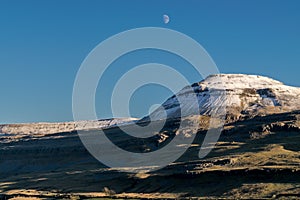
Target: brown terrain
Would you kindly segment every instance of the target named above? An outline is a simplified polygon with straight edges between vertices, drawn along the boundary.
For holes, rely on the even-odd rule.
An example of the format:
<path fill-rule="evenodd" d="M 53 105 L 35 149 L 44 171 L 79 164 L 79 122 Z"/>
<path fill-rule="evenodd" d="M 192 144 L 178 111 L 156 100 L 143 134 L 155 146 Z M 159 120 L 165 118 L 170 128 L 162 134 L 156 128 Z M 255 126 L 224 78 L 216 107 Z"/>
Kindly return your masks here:
<path fill-rule="evenodd" d="M 222 135 L 213 151 L 204 159 L 198 159 L 198 152 L 205 133 L 205 127 L 197 133 L 195 141 L 182 157 L 167 167 L 155 172 L 134 174 L 121 172 L 104 166 L 90 155 L 82 144 L 76 132 L 67 132 L 46 134 L 42 135 L 36 134 L 31 134 L 21 137 L 17 135 L 8 134 L 1 137 L 0 152 L 0 167 L 1 171 L 0 187 L 2 198 L 23 197 L 47 199 L 66 198 L 78 199 L 99 198 L 144 198 L 148 199 L 173 198 L 256 198 L 278 198 L 287 199 L 300 197 L 300 112 L 293 112 L 259 116 L 226 124 Z M 165 126 L 163 131 L 151 140 L 135 141 L 133 146 L 139 151 L 149 151 L 149 148 L 158 148 L 160 142 L 164 143 L 172 139 L 173 127 L 178 122 L 174 119 Z M 131 144 L 126 136 L 123 141 L 118 137 L 119 146 Z M 116 127 L 107 129 L 107 134 L 113 135 L 120 130 Z M 208 120 L 206 117 L 201 117 L 202 128 Z"/>

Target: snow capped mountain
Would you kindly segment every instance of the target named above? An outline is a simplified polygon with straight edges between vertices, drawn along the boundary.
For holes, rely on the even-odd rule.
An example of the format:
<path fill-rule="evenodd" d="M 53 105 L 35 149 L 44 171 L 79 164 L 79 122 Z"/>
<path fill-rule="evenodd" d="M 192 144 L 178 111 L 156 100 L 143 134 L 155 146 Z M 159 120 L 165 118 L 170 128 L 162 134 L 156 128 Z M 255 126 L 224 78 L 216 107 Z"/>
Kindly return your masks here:
<path fill-rule="evenodd" d="M 262 115 L 295 110 L 300 110 L 300 104 L 299 100 L 300 94 L 300 88 L 287 86 L 280 82 L 267 77 L 254 75 L 234 74 L 218 74 L 216 75 L 211 75 L 204 80 L 189 87 L 184 88 L 165 102 L 156 110 L 150 115 L 152 120 L 162 119 L 168 117 L 179 117 L 181 114 L 181 110 L 185 110 L 182 116 L 200 114 L 195 112 L 198 110 L 201 114 L 210 116 L 212 112 L 212 108 L 226 107 L 227 121 L 233 121 L 242 118 L 250 118 L 257 115 Z M 198 102 L 193 100 L 192 95 L 196 94 Z M 178 98 L 182 99 L 180 105 Z"/>
<path fill-rule="evenodd" d="M 209 76 L 204 80 L 184 88 L 175 95 L 171 97 L 150 115 L 151 120 L 158 120 L 166 118 L 170 118 L 193 115 L 203 115 L 210 116 L 220 108 L 226 108 L 226 119 L 229 123 L 240 119 L 251 118 L 258 115 L 261 116 L 269 114 L 300 110 L 300 88 L 288 86 L 280 82 L 267 77 L 254 75 L 234 74 L 218 74 Z M 58 123 L 43 123 L 21 124 L 0 125 L 0 136 L 3 134 L 49 134 L 61 132 L 67 132 L 79 130 L 85 130 L 99 128 L 107 128 L 123 124 L 133 123 L 138 120 L 134 118 L 121 118 L 119 119 L 109 119 L 94 121 L 66 122 Z M 181 103 L 177 100 L 180 99 Z"/>

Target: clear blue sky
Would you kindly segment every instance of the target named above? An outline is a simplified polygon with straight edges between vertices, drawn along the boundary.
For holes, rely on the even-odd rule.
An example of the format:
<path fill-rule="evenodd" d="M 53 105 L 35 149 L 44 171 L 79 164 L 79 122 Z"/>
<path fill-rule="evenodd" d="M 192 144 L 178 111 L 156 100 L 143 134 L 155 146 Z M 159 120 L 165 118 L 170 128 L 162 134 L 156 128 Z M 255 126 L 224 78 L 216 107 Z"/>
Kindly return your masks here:
<path fill-rule="evenodd" d="M 204 46 L 216 63 L 222 73 L 243 73 L 267 75 L 291 85 L 300 86 L 300 11 L 300 1 L 294 0 L 229 0 L 225 1 L 217 0 L 204 1 L 198 0 L 171 0 L 167 1 L 159 0 L 144 1 L 140 0 L 75 1 L 55 0 L 41 1 L 1 0 L 0 5 L 0 70 L 1 76 L 0 83 L 1 87 L 0 106 L 0 123 L 30 122 L 39 121 L 65 121 L 72 120 L 72 90 L 76 73 L 87 54 L 98 44 L 110 36 L 129 29 L 149 26 L 170 28 L 187 34 Z M 161 102 L 170 95 L 169 91 L 158 87 L 146 87 L 135 94 L 135 103 L 132 107 L 133 116 L 140 116 L 145 114 L 151 104 Z M 147 56 L 139 56 L 139 52 L 126 58 L 122 58 L 114 63 L 116 72 L 119 66 L 125 65 L 129 66 L 145 62 L 160 62 L 183 67 L 187 64 L 183 61 L 170 55 L 159 52 L 149 51 Z M 162 16 L 165 12 L 172 19 L 168 25 L 163 23 Z M 99 111 L 103 117 L 109 117 L 109 112 L 100 110 L 103 103 L 99 100 Z M 192 72 L 188 72 L 192 81 L 200 81 Z M 110 90 L 109 86 L 105 89 Z"/>

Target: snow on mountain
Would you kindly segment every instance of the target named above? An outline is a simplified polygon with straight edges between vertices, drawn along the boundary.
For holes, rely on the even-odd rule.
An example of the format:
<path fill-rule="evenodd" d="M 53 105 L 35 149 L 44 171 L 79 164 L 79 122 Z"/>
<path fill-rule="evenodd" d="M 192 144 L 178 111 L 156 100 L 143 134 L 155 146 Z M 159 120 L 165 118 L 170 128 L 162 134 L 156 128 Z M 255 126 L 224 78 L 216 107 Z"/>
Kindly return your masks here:
<path fill-rule="evenodd" d="M 237 74 L 219 74 L 215 75 L 211 75 L 204 80 L 191 86 L 192 90 L 188 87 L 184 88 L 175 95 L 162 104 L 163 105 L 153 112 L 150 116 L 152 120 L 162 119 L 168 117 L 179 117 L 182 110 L 186 111 L 181 116 L 200 114 L 195 112 L 197 107 L 201 114 L 210 116 L 212 112 L 212 108 L 226 107 L 227 120 L 236 120 L 242 117 L 252 117 L 257 115 L 261 115 L 296 110 L 300 109 L 300 104 L 299 100 L 300 94 L 300 88 L 288 86 L 280 82 L 264 76 Z M 198 102 L 193 100 L 192 93 L 196 94 Z M 183 98 L 181 105 L 180 105 L 177 97 Z M 222 93 L 223 95 L 218 95 Z"/>
<path fill-rule="evenodd" d="M 132 118 L 114 118 L 112 119 L 107 119 L 92 121 L 85 121 L 71 122 L 49 123 L 36 123 L 18 124 L 14 124 L 0 125 L 0 134 L 25 134 L 23 135 L 30 134 L 50 134 L 62 132 L 68 132 L 80 130 L 85 130 L 101 128 L 106 128 L 128 123 L 133 122 L 138 119 Z"/>
<path fill-rule="evenodd" d="M 235 121 L 242 118 L 250 118 L 259 115 L 263 115 L 275 113 L 286 112 L 296 110 L 300 110 L 300 88 L 288 86 L 280 82 L 267 77 L 254 75 L 234 74 L 218 74 L 209 76 L 204 80 L 184 88 L 175 95 L 171 97 L 165 102 L 160 107 L 150 114 L 151 120 L 157 120 L 182 116 L 199 115 L 199 114 L 209 116 L 217 109 L 226 107 L 226 117 L 227 121 Z M 112 127 L 117 125 L 133 123 L 138 120 L 134 118 L 118 118 L 114 119 L 109 119 L 93 121 L 66 122 L 56 123 L 44 123 L 18 124 L 0 125 L 0 136 L 4 134 L 49 134 L 61 132 L 69 132 L 79 130 L 83 130 Z M 183 101 L 179 105 L 178 96 Z M 196 99 L 192 98 L 193 94 Z"/>

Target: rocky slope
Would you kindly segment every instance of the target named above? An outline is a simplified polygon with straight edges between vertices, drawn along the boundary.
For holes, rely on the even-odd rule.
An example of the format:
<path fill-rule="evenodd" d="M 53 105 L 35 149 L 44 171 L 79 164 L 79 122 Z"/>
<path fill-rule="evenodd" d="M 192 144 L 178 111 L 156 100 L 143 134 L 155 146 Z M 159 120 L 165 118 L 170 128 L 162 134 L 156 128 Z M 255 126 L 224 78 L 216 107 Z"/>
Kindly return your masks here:
<path fill-rule="evenodd" d="M 151 114 L 151 119 L 159 119 L 167 117 L 176 117 L 180 116 L 180 105 L 185 111 L 184 116 L 199 114 L 194 112 L 198 106 L 202 115 L 210 115 L 213 107 L 226 107 L 227 120 L 236 120 L 244 118 L 251 118 L 255 116 L 296 110 L 300 109 L 300 104 L 299 100 L 300 94 L 300 88 L 287 86 L 280 82 L 267 77 L 254 75 L 234 74 L 220 74 L 216 75 L 212 75 L 200 82 L 192 85 L 193 91 L 186 87 L 169 99 L 159 108 Z M 192 93 L 197 94 L 198 102 L 192 100 Z M 180 96 L 183 100 L 181 106 L 177 99 Z M 226 94 L 220 97 L 219 96 L 220 91 Z"/>
<path fill-rule="evenodd" d="M 119 172 L 115 169 L 110 169 L 104 166 L 90 155 L 82 144 L 76 132 L 59 133 L 51 135 L 46 135 L 33 139 L 15 139 L 11 138 L 9 142 L 0 142 L 0 194 L 3 198 L 24 197 L 47 199 L 78 199 L 103 198 L 164 199 L 173 198 L 188 199 L 193 198 L 214 199 L 219 198 L 232 199 L 291 198 L 300 198 L 300 120 L 300 111 L 294 112 L 260 116 L 250 119 L 226 124 L 223 132 L 213 151 L 205 159 L 199 159 L 198 155 L 201 144 L 206 133 L 205 129 L 199 131 L 193 143 L 183 156 L 167 167 L 151 173 L 132 174 Z M 152 151 L 168 143 L 176 132 L 174 128 L 178 120 L 171 120 L 156 137 L 149 139 L 133 140 L 120 133 L 120 129 L 114 128 L 107 129 L 106 134 L 121 148 L 132 151 L 141 152 Z"/>

